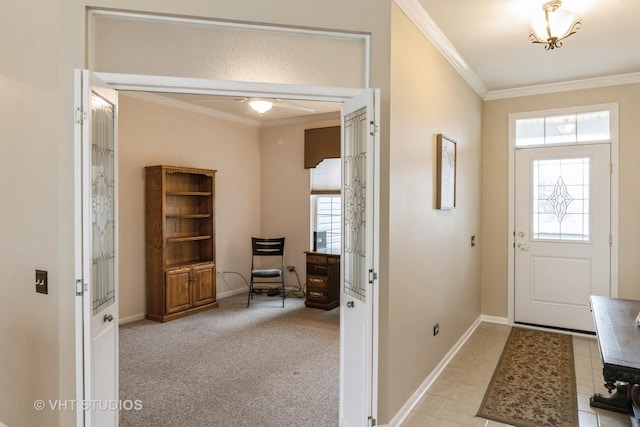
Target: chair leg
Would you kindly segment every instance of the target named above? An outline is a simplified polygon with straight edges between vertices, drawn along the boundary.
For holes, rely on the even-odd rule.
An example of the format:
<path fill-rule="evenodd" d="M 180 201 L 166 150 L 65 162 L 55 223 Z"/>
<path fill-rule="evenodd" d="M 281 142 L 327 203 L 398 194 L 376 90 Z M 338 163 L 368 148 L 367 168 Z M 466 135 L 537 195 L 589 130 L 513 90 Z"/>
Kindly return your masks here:
<path fill-rule="evenodd" d="M 247 302 L 247 308 L 249 307 L 251 298 L 252 298 L 253 288 L 253 277 L 251 277 L 250 282 L 248 297 Z"/>
<path fill-rule="evenodd" d="M 286 307 L 285 306 L 285 289 L 284 274 L 282 277 L 282 287 L 281 291 L 282 297 L 282 308 Z"/>

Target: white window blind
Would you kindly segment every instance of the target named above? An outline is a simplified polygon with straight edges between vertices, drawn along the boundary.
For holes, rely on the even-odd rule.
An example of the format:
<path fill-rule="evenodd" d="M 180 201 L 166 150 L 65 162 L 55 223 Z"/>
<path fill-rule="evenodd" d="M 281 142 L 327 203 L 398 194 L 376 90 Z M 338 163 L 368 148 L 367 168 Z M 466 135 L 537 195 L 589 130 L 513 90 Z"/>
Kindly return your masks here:
<path fill-rule="evenodd" d="M 311 169 L 311 194 L 339 194 L 341 186 L 341 158 L 330 158 L 324 160 L 315 167 Z"/>

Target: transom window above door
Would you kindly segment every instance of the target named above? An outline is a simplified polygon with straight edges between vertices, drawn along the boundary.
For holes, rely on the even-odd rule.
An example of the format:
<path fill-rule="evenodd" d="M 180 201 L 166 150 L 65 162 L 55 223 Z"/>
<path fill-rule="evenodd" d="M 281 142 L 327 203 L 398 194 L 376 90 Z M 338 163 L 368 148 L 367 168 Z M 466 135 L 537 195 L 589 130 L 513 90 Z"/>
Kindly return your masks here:
<path fill-rule="evenodd" d="M 611 139 L 610 110 L 583 112 L 567 114 L 524 118 L 515 120 L 515 143 L 516 147 L 534 146 L 556 144 L 564 144 L 608 141 Z"/>

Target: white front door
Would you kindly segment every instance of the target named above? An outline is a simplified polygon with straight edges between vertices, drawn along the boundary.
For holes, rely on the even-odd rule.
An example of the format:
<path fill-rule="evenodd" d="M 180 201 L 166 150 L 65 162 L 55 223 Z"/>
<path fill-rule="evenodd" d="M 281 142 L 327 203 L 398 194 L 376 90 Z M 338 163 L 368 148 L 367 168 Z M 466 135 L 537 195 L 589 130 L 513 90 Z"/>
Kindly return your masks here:
<path fill-rule="evenodd" d="M 570 146 L 516 149 L 515 212 L 515 303 L 514 318 L 515 322 L 585 331 L 595 331 L 589 305 L 589 295 L 610 295 L 611 176 L 609 143 Z"/>
<path fill-rule="evenodd" d="M 86 70 L 76 72 L 76 147 L 76 266 L 78 321 L 82 321 L 82 335 L 76 342 L 83 352 L 78 352 L 77 375 L 84 379 L 78 382 L 78 423 L 87 427 L 112 427 L 118 425 L 118 346 L 117 231 L 117 184 L 116 180 L 117 164 L 117 92 L 109 88 Z"/>
<path fill-rule="evenodd" d="M 369 425 L 376 417 L 376 368 L 375 347 L 376 325 L 374 305 L 377 295 L 372 288 L 377 281 L 377 269 L 378 205 L 377 199 L 379 178 L 378 173 L 379 133 L 377 129 L 380 115 L 375 103 L 380 91 L 371 89 L 344 103 L 342 111 L 343 207 L 342 267 L 340 319 L 341 323 L 340 368 L 340 425 L 344 427 L 363 427 Z"/>

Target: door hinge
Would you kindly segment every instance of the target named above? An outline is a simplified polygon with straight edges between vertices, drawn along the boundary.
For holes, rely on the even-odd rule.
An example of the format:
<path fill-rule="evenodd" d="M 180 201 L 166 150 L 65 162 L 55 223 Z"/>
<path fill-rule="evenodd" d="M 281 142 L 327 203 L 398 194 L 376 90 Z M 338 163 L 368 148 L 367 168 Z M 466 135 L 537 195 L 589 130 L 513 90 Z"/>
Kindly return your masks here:
<path fill-rule="evenodd" d="M 87 115 L 85 111 L 84 111 L 79 107 L 75 109 L 74 116 L 74 120 L 76 124 L 78 124 L 82 125 L 85 119 L 86 120 L 87 119 Z"/>
<path fill-rule="evenodd" d="M 613 242 L 613 238 L 612 235 L 609 235 L 609 246 L 611 247 Z"/>
<path fill-rule="evenodd" d="M 377 281 L 378 275 L 373 269 L 370 269 L 369 272 L 369 283 L 372 284 L 373 284 L 376 279 Z"/>
<path fill-rule="evenodd" d="M 373 121 L 371 121 L 370 124 L 370 134 L 371 136 L 376 135 L 374 134 L 378 132 L 378 125 Z"/>
<path fill-rule="evenodd" d="M 609 173 L 612 174 L 613 170 L 613 165 L 611 162 L 609 165 Z"/>
<path fill-rule="evenodd" d="M 76 291 L 76 296 L 82 296 L 83 294 L 83 290 L 82 281 L 81 279 L 77 279 L 76 282 L 76 286 L 75 293 Z"/>
<path fill-rule="evenodd" d="M 369 423 L 369 427 L 374 427 L 378 424 L 377 423 L 376 419 L 370 416 L 368 418 Z"/>

